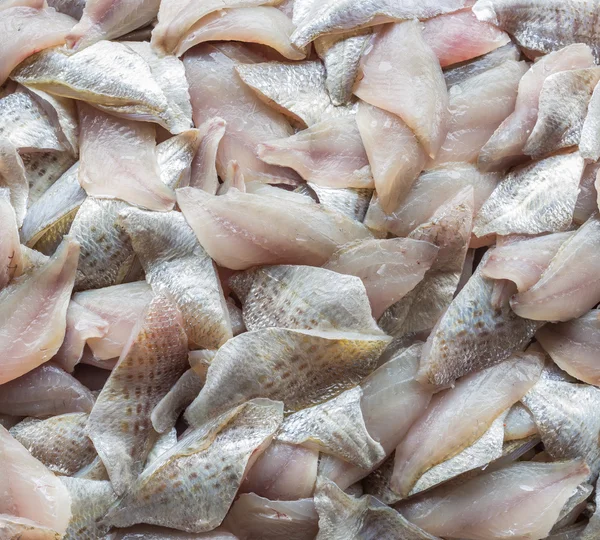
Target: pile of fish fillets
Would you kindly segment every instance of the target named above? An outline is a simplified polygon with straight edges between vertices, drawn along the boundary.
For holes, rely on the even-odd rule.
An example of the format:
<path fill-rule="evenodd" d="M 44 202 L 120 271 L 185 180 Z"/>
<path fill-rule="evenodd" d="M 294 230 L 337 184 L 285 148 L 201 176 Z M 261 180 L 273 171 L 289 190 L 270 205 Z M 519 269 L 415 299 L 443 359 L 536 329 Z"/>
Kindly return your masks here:
<path fill-rule="evenodd" d="M 600 0 L 0 0 L 0 540 L 451 540 L 600 540 L 600 214 Z"/>

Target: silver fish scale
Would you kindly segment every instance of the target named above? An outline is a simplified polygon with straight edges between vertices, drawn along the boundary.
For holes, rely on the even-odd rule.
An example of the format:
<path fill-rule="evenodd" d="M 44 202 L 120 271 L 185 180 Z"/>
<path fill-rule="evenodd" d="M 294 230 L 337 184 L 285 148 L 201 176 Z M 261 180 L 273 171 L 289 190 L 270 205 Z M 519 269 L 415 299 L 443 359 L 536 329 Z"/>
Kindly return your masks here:
<path fill-rule="evenodd" d="M 320 204 L 325 207 L 339 212 L 359 222 L 363 222 L 371 200 L 374 190 L 370 189 L 336 188 L 332 188 L 310 183 L 307 185 L 313 190 L 317 197 Z"/>
<path fill-rule="evenodd" d="M 26 176 L 29 184 L 29 190 L 28 207 L 38 201 L 51 186 L 75 163 L 76 159 L 68 152 L 34 152 L 26 153 L 22 152 L 20 153 L 25 169 Z"/>

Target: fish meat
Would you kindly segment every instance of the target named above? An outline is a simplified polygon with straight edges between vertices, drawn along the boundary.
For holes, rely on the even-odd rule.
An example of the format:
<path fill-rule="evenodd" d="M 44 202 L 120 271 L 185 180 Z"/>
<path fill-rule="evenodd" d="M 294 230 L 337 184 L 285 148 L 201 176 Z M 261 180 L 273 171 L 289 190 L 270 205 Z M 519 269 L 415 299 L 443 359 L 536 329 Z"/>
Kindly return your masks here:
<path fill-rule="evenodd" d="M 520 81 L 514 112 L 507 118 L 502 123 L 483 147 L 478 158 L 478 165 L 484 170 L 503 170 L 524 160 L 523 155 L 523 149 L 537 121 L 540 96 L 545 80 L 551 75 L 568 70 L 590 68 L 594 66 L 594 58 L 589 47 L 584 44 L 575 44 L 538 59 Z"/>
<path fill-rule="evenodd" d="M 28 181 L 23 162 L 16 149 L 10 142 L 4 139 L 0 138 L 0 189 L 7 188 L 9 191 L 10 202 L 15 212 L 18 226 L 22 225 L 26 213 L 29 189 Z"/>
<path fill-rule="evenodd" d="M 294 264 L 323 265 L 338 247 L 351 241 L 370 237 L 368 229 L 361 224 L 338 213 L 326 210 L 316 204 L 279 199 L 270 195 L 243 193 L 232 189 L 224 196 L 213 196 L 199 189 L 185 188 L 177 190 L 177 201 L 186 219 L 196 234 L 202 246 L 218 265 L 239 271 L 258 264 Z M 270 223 L 279 223 L 283 226 L 273 230 Z M 240 229 L 245 231 L 243 236 L 237 233 Z"/>
<path fill-rule="evenodd" d="M 501 181 L 477 214 L 472 231 L 479 238 L 494 233 L 500 235 L 523 234 L 535 234 L 564 231 L 571 225 L 573 214 L 579 191 L 579 186 L 585 165 L 585 161 L 578 152 L 553 156 L 512 171 Z"/>
<path fill-rule="evenodd" d="M 597 84 L 588 103 L 587 111 L 581 131 L 581 136 L 579 142 L 579 149 L 582 156 L 586 159 L 596 162 L 600 159 L 600 146 L 598 142 L 598 135 L 600 131 L 600 90 L 596 91 L 598 87 Z"/>
<path fill-rule="evenodd" d="M 242 334 L 230 340 L 220 348 L 209 367 L 205 386 L 187 410 L 185 416 L 190 425 L 199 426 L 209 419 L 238 404 L 256 397 L 284 400 L 286 412 L 292 412 L 331 399 L 346 389 L 354 386 L 375 367 L 377 358 L 391 339 L 381 333 L 373 335 L 333 331 L 297 330 L 278 328 L 265 328 Z M 249 357 L 253 359 L 250 366 L 245 359 Z"/>
<path fill-rule="evenodd" d="M 10 429 L 10 434 L 26 448 L 37 459 L 51 471 L 58 475 L 70 476 L 87 466 L 95 459 L 97 455 L 91 440 L 87 436 L 85 429 L 88 417 L 88 413 L 68 413 L 44 419 L 27 418 Z"/>
<path fill-rule="evenodd" d="M 571 70 L 554 74 L 548 77 L 544 82 L 540 96 L 538 118 L 523 150 L 525 154 L 535 157 L 542 156 L 566 148 L 578 145 L 580 141 L 584 122 L 587 115 L 588 105 L 595 87 L 600 79 L 600 69 L 596 68 Z"/>
<path fill-rule="evenodd" d="M 60 537 L 59 533 L 49 528 L 44 527 L 33 521 L 27 519 L 14 516 L 10 516 L 5 514 L 0 514 L 0 533 L 10 539 L 17 538 L 23 538 L 35 540 L 55 540 Z"/>
<path fill-rule="evenodd" d="M 600 37 L 596 30 L 595 23 L 597 16 L 597 4 L 595 0 L 589 2 L 550 0 L 541 4 L 533 0 L 479 0 L 473 7 L 473 11 L 479 20 L 492 23 L 508 32 L 516 42 L 533 56 L 553 52 L 575 42 L 589 45 L 594 53 L 596 60 L 600 60 Z"/>
<path fill-rule="evenodd" d="M 0 241 L 0 290 L 7 286 L 13 278 L 22 274 L 23 270 L 23 263 L 20 245 L 19 232 L 15 213 L 10 201 L 10 193 L 8 189 L 4 188 L 0 188 L 0 229 L 4 232 Z"/>
<path fill-rule="evenodd" d="M 219 181 L 216 166 L 217 154 L 220 142 L 225 134 L 226 126 L 226 122 L 222 118 L 216 117 L 205 122 L 198 128 L 202 136 L 200 145 L 194 158 L 191 165 L 189 187 L 202 189 L 212 195 L 216 195 L 219 185 Z M 180 187 L 187 187 L 183 183 Z"/>
<path fill-rule="evenodd" d="M 597 360 L 597 351 L 600 344 L 600 333 L 599 310 L 594 309 L 580 317 L 567 322 L 556 324 L 549 324 L 541 328 L 536 334 L 536 338 L 555 363 L 562 369 L 579 380 L 600 387 L 600 366 Z"/>
<path fill-rule="evenodd" d="M 597 283 L 595 266 L 596 258 L 596 242 L 600 240 L 600 220 L 596 214 L 580 227 L 573 236 L 564 242 L 538 281 L 528 290 L 517 294 L 511 301 L 511 307 L 518 316 L 536 320 L 555 321 L 565 321 L 582 316 L 600 301 L 600 290 Z M 577 256 L 577 267 L 569 263 Z"/>
<path fill-rule="evenodd" d="M 81 152 L 78 173 L 79 182 L 89 195 L 101 198 L 117 198 L 152 210 L 165 211 L 173 207 L 175 200 L 173 191 L 161 181 L 156 153 L 155 136 L 155 129 L 152 124 L 120 119 L 79 102 Z"/>
<path fill-rule="evenodd" d="M 65 534 L 71 513 L 71 500 L 67 490 L 58 478 L 28 452 L 4 427 L 0 426 L 0 448 L 3 458 L 3 490 L 0 502 L 0 513 L 5 514 L 10 514 L 33 521 L 37 524 L 55 531 L 60 535 Z"/>
<path fill-rule="evenodd" d="M 155 19 L 159 9 L 160 0 L 86 0 L 80 20 L 71 30 L 66 38 L 67 45 L 76 50 L 80 50 L 102 40 L 108 40 L 120 37 L 149 23 Z"/>
<path fill-rule="evenodd" d="M 459 287 L 466 261 L 467 250 L 471 234 L 473 214 L 473 187 L 467 186 L 434 213 L 430 220 L 410 233 L 409 238 L 430 243 L 438 248 L 437 256 L 419 283 L 401 299 L 390 306 L 379 317 L 378 323 L 385 332 L 396 337 L 414 333 L 429 332 L 437 321 L 449 306 Z"/>
<path fill-rule="evenodd" d="M 238 406 L 203 426 L 192 430 L 170 450 L 163 454 L 145 470 L 118 505 L 109 511 L 104 521 L 116 526 L 124 527 L 139 523 L 145 523 L 170 527 L 189 532 L 202 532 L 214 529 L 222 522 L 237 492 L 245 472 L 270 443 L 283 418 L 282 403 L 258 398 Z M 183 470 L 188 471 L 181 479 L 174 481 Z"/>
<path fill-rule="evenodd" d="M 66 238 L 51 259 L 42 267 L 34 270 L 0 291 L 0 303 L 2 310 L 0 317 L 0 345 L 4 351 L 0 368 L 0 385 L 23 375 L 47 361 L 59 350 L 65 334 L 67 306 L 73 287 L 80 246 L 70 238 Z M 41 312 L 38 308 L 41 304 L 45 306 Z"/>
<path fill-rule="evenodd" d="M 265 266 L 248 270 L 230 277 L 230 287 L 242 304 L 242 309 L 245 327 L 250 331 L 266 328 L 289 328 L 301 330 L 316 330 L 324 332 L 344 332 L 369 335 L 383 334 L 371 316 L 371 309 L 366 289 L 357 277 L 342 275 L 329 269 L 314 267 L 281 265 L 283 266 Z"/>
<path fill-rule="evenodd" d="M 538 434 L 538 430 L 534 420 L 530 412 L 522 403 L 519 402 L 511 407 L 506 417 L 504 425 L 504 441 L 522 440 L 532 436 Z"/>
<path fill-rule="evenodd" d="M 68 152 L 20 152 L 21 157 L 25 171 L 25 175 L 29 184 L 29 191 L 27 205 L 29 207 L 33 206 L 45 193 L 72 166 L 76 163 L 74 157 Z"/>
<path fill-rule="evenodd" d="M 1 386 L 0 414 L 7 414 L 40 418 L 78 412 L 90 412 L 94 403 L 94 397 L 90 390 L 69 374 L 57 366 L 47 363 Z"/>
<path fill-rule="evenodd" d="M 67 35 L 76 21 L 70 17 L 51 9 L 37 9 L 33 7 L 17 6 L 4 9 L 0 28 L 2 39 L 3 56 L 0 65 L 0 84 L 4 83 L 14 68 L 31 55 L 41 50 L 63 44 Z"/>
<path fill-rule="evenodd" d="M 448 95 L 443 75 L 437 57 L 424 39 L 417 21 L 407 21 L 385 26 L 375 34 L 362 59 L 360 76 L 354 92 L 360 99 L 400 117 L 414 132 L 428 155 L 434 159 L 446 136 L 448 117 Z M 404 60 L 400 63 L 396 61 L 400 56 Z"/>
<path fill-rule="evenodd" d="M 357 111 L 356 120 L 364 148 L 367 154 L 379 203 L 385 213 L 392 213 L 407 194 L 424 167 L 427 159 L 425 152 L 411 129 L 397 116 L 365 102 L 360 102 Z"/>
<path fill-rule="evenodd" d="M 394 470 L 390 488 L 404 498 L 411 494 L 420 477 L 434 466 L 453 457 L 479 439 L 490 427 L 495 419 L 525 395 L 539 379 L 543 365 L 543 356 L 535 354 L 517 354 L 497 365 L 459 379 L 454 387 L 439 393 L 434 396 L 425 414 L 413 424 L 406 436 L 396 449 Z"/>
<path fill-rule="evenodd" d="M 509 241 L 498 244 L 491 252 L 482 268 L 483 277 L 499 280 L 504 279 L 514 282 L 519 292 L 526 291 L 537 283 L 548 266 L 563 244 L 576 233 L 572 232 L 556 233 L 534 237 L 522 236 L 508 237 Z"/>
<path fill-rule="evenodd" d="M 408 238 L 374 239 L 349 244 L 336 251 L 324 267 L 339 273 L 357 276 L 362 280 L 371 304 L 373 316 L 376 320 L 392 305 L 399 301 L 422 281 L 427 271 L 431 268 L 439 254 L 439 248 L 430 242 Z"/>
<path fill-rule="evenodd" d="M 400 503 L 396 508 L 406 519 L 433 534 L 456 538 L 468 538 L 474 540 L 485 540 L 507 538 L 545 538 L 554 524 L 562 508 L 577 486 L 586 479 L 589 469 L 582 460 L 552 463 L 516 462 L 502 468 L 486 472 L 455 486 L 445 486 L 413 500 Z M 508 511 L 511 517 L 508 523 L 505 516 Z M 544 512 L 537 512 L 536 508 L 544 508 Z"/>
<path fill-rule="evenodd" d="M 422 353 L 419 380 L 426 381 L 441 386 L 450 385 L 458 378 L 471 372 L 491 366 L 509 357 L 512 353 L 524 349 L 541 324 L 536 321 L 522 318 L 513 313 L 508 301 L 513 289 L 509 287 L 499 298 L 494 298 L 494 282 L 482 275 L 481 269 L 489 255 L 485 256 L 475 272 L 438 321 L 427 340 Z"/>
<path fill-rule="evenodd" d="M 132 207 L 120 212 L 120 224 L 130 236 L 134 250 L 140 260 L 145 272 L 146 280 L 156 293 L 165 291 L 181 312 L 188 339 L 189 348 L 217 349 L 233 336 L 228 311 L 218 277 L 215 264 L 200 245 L 194 233 L 180 212 L 146 212 Z"/>
<path fill-rule="evenodd" d="M 299 193 L 300 188 L 310 194 L 311 198 L 315 199 L 325 208 L 336 211 L 359 222 L 363 222 L 371 200 L 373 192 L 373 189 L 331 188 L 314 184 L 303 184 L 296 189 Z"/>
<path fill-rule="evenodd" d="M 159 294 L 153 298 L 130 339 L 92 409 L 87 426 L 89 435 L 107 470 L 116 494 L 121 495 L 135 482 L 156 437 L 151 434 L 151 413 L 153 409 L 188 367 L 187 352 L 187 339 L 179 311 L 165 295 Z"/>
<path fill-rule="evenodd" d="M 53 8 L 57 11 L 68 15 L 74 19 L 79 20 L 82 16 L 86 0 L 47 0 L 48 5 Z M 32 0 L 37 3 L 37 0 Z M 38 2 L 41 4 L 44 2 Z"/>
<path fill-rule="evenodd" d="M 216 11 L 202 18 L 185 33 L 180 40 L 174 54 L 180 56 L 195 45 L 209 41 L 233 41 L 262 44 L 273 48 L 283 56 L 291 60 L 303 60 L 306 56 L 306 51 L 295 47 L 290 41 L 290 37 L 295 28 L 289 17 L 275 7 L 265 6 L 256 6 L 254 7 L 241 7 Z"/>

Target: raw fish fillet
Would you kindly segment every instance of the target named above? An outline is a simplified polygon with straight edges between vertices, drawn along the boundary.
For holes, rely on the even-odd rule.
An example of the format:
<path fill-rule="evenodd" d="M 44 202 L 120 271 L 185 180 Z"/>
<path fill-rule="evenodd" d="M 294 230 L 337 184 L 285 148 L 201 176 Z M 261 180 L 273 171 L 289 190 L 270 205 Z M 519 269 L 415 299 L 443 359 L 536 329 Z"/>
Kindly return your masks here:
<path fill-rule="evenodd" d="M 200 145 L 191 165 L 189 187 L 202 189 L 212 195 L 216 195 L 219 185 L 219 181 L 216 166 L 217 154 L 219 145 L 225 133 L 226 123 L 222 118 L 216 117 L 205 122 L 199 127 L 202 137 Z"/>
<path fill-rule="evenodd" d="M 4 188 L 0 188 L 0 229 L 3 233 L 0 239 L 0 290 L 7 286 L 13 278 L 20 275 L 23 270 L 23 266 L 18 228 L 15 213 L 10 201 L 10 193 L 8 189 Z"/>

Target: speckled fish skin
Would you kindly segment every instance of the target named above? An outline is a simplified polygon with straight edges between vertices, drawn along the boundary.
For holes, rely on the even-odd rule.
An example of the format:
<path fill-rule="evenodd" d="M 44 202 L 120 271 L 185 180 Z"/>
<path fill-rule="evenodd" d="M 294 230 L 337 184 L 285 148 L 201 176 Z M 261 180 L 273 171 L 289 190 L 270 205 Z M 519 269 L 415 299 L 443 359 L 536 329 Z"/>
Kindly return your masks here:
<path fill-rule="evenodd" d="M 581 70 L 571 70 L 550 75 L 545 81 L 540 96 L 538 118 L 535 126 L 523 150 L 525 154 L 535 157 L 546 155 L 578 144 L 581 138 L 582 129 L 588 110 L 588 105 L 595 87 L 600 79 L 600 68 L 590 68 Z"/>
<path fill-rule="evenodd" d="M 27 204 L 29 208 L 39 200 L 44 194 L 71 166 L 75 164 L 75 158 L 68 152 L 30 152 L 26 153 L 20 153 L 25 170 L 25 174 L 29 184 L 29 192 Z"/>
<path fill-rule="evenodd" d="M 4 232 L 0 241 L 0 290 L 7 286 L 12 279 L 22 273 L 23 265 L 20 243 L 19 232 L 15 213 L 10 201 L 10 193 L 8 189 L 4 188 L 0 188 L 0 229 Z"/>
<path fill-rule="evenodd" d="M 364 101 L 399 116 L 413 131 L 430 157 L 435 157 L 446 136 L 448 116 L 448 94 L 442 71 L 438 59 L 422 37 L 419 22 L 414 20 L 384 26 L 374 36 L 361 61 L 361 77 L 354 90 L 355 94 Z M 398 57 L 403 58 L 403 62 L 398 64 Z"/>
<path fill-rule="evenodd" d="M 586 479 L 589 469 L 582 460 L 551 463 L 517 462 L 497 470 L 491 470 L 456 486 L 441 487 L 430 493 L 396 506 L 399 512 L 412 522 L 431 533 L 446 537 L 485 540 L 513 537 L 518 538 L 545 538 L 554 524 L 563 506 L 578 485 Z M 544 512 L 535 511 L 536 508 L 545 508 Z M 510 521 L 505 517 L 510 512 Z"/>
<path fill-rule="evenodd" d="M 445 0 L 441 2 L 426 0 L 422 2 L 409 4 L 393 2 L 386 0 L 370 0 L 366 2 L 355 0 L 347 0 L 335 1 L 330 0 L 312 6 L 306 15 L 296 23 L 298 27 L 291 39 L 298 46 L 304 46 L 321 35 L 342 33 L 353 30 L 395 21 L 409 19 L 427 19 L 443 13 L 449 13 L 464 7 L 464 0 Z"/>
<path fill-rule="evenodd" d="M 582 316 L 600 301 L 600 285 L 596 279 L 599 261 L 597 250 L 600 240 L 600 220 L 596 214 L 578 229 L 576 233 L 563 244 L 537 283 L 527 291 L 521 292 L 511 299 L 511 308 L 520 316 L 535 320 L 556 321 L 565 321 Z M 574 256 L 579 263 L 575 266 L 571 265 Z"/>
<path fill-rule="evenodd" d="M 1 386 L 0 413 L 43 418 L 73 412 L 90 412 L 94 402 L 94 398 L 90 391 L 77 380 L 60 368 L 52 364 L 45 364 L 22 376 Z"/>
<path fill-rule="evenodd" d="M 74 26 L 66 38 L 68 46 L 76 50 L 80 50 L 102 40 L 108 40 L 120 37 L 135 29 L 140 28 L 154 20 L 158 12 L 160 0 L 87 0 L 79 23 Z"/>
<path fill-rule="evenodd" d="M 19 539 L 22 538 L 26 540 L 60 540 L 62 536 L 57 532 L 49 528 L 44 527 L 33 521 L 27 519 L 5 514 L 0 514 L 0 534 L 11 540 L 15 538 Z"/>
<path fill-rule="evenodd" d="M 10 75 L 13 79 L 27 86 L 61 96 L 85 101 L 106 112 L 129 119 L 156 122 L 168 128 L 164 117 L 169 105 L 168 101 L 146 61 L 124 44 L 112 41 L 101 41 L 75 54 L 69 54 L 68 50 L 57 48 L 44 50 L 28 58 Z"/>
<path fill-rule="evenodd" d="M 29 187 L 23 162 L 16 149 L 7 139 L 0 139 L 0 188 L 9 188 L 10 200 L 15 212 L 18 226 L 22 225 L 27 208 Z"/>
<path fill-rule="evenodd" d="M 357 276 L 362 280 L 371 304 L 373 316 L 376 320 L 392 305 L 400 300 L 420 283 L 439 255 L 438 247 L 427 241 L 416 240 L 409 238 L 395 238 L 393 239 L 375 239 L 352 243 L 337 250 L 324 267 L 339 273 Z"/>
<path fill-rule="evenodd" d="M 594 59 L 590 48 L 583 44 L 574 44 L 539 59 L 522 78 L 520 82 L 514 112 L 502 123 L 483 147 L 478 158 L 478 166 L 484 170 L 503 170 L 523 160 L 523 149 L 537 121 L 540 96 L 545 80 L 553 74 L 567 70 L 589 68 L 594 66 Z"/>
<path fill-rule="evenodd" d="M 177 444 L 177 431 L 174 427 L 159 435 L 146 460 L 144 469 L 148 467 L 165 452 L 169 450 Z"/>
<path fill-rule="evenodd" d="M 479 20 L 492 23 L 508 32 L 518 44 L 533 55 L 550 53 L 573 43 L 585 43 L 591 47 L 597 60 L 600 59 L 600 35 L 597 31 L 598 15 L 598 0 L 585 1 L 569 0 L 565 2 L 558 0 L 551 0 L 541 3 L 531 0 L 479 0 L 473 7 L 473 11 Z"/>
<path fill-rule="evenodd" d="M 216 195 L 219 185 L 219 181 L 216 166 L 217 155 L 219 144 L 225 133 L 226 123 L 222 118 L 216 117 L 205 121 L 198 129 L 202 137 L 198 150 L 191 164 L 189 187 L 199 188 L 212 195 Z M 186 186 L 181 183 L 181 187 Z"/>
<path fill-rule="evenodd" d="M 58 350 L 64 338 L 66 326 L 66 312 L 74 281 L 79 249 L 79 245 L 70 238 L 66 238 L 53 257 L 42 267 L 33 271 L 0 291 L 0 301 L 2 305 L 2 312 L 0 316 L 0 345 L 4 351 L 0 375 L 0 384 L 8 382 L 30 371 L 50 359 Z M 40 313 L 38 307 L 43 304 L 45 309 Z"/>
<path fill-rule="evenodd" d="M 326 72 L 326 87 L 333 104 L 337 106 L 346 105 L 350 103 L 352 96 L 352 90 L 358 75 L 361 56 L 371 37 L 371 31 L 366 29 L 348 33 L 322 36 L 314 42 L 315 50 L 323 62 Z"/>
<path fill-rule="evenodd" d="M 538 433 L 538 429 L 532 416 L 528 409 L 520 402 L 512 406 L 507 415 L 504 424 L 504 440 L 507 441 L 522 440 Z"/>
<path fill-rule="evenodd" d="M 564 370 L 581 381 L 600 387 L 600 364 L 598 360 L 598 353 L 600 346 L 600 333 L 599 310 L 595 309 L 580 317 L 564 323 L 554 324 L 549 324 L 541 328 L 536 334 L 536 338 L 555 363 Z"/>
<path fill-rule="evenodd" d="M 315 540 L 345 540 L 351 538 L 359 538 L 370 539 L 383 538 L 391 540 L 440 540 L 406 520 L 397 510 L 388 507 L 370 495 L 366 495 L 358 499 L 346 494 L 334 483 L 325 479 L 318 479 L 314 500 L 319 517 L 319 532 Z"/>
<path fill-rule="evenodd" d="M 3 10 L 2 22 L 0 24 L 0 34 L 2 38 L 3 55 L 0 65 L 0 84 L 4 83 L 15 67 L 32 54 L 43 49 L 64 44 L 66 36 L 76 21 L 70 17 L 51 9 L 37 9 L 32 7 L 16 6 L 11 8 Z"/>
<path fill-rule="evenodd" d="M 433 467 L 453 457 L 477 441 L 490 427 L 495 419 L 524 396 L 540 377 L 543 365 L 543 356 L 536 354 L 524 355 L 518 354 L 495 366 L 469 375 L 457 381 L 455 387 L 435 395 L 424 415 L 414 423 L 406 436 L 396 449 L 394 471 L 391 481 L 391 489 L 404 498 L 413 493 L 413 489 L 421 476 Z"/>
<path fill-rule="evenodd" d="M 372 189 L 335 188 L 331 188 L 314 184 L 306 184 L 316 197 L 318 202 L 324 207 L 341 213 L 359 222 L 364 220 L 373 193 Z"/>
<path fill-rule="evenodd" d="M 146 212 L 132 207 L 120 212 L 120 224 L 130 236 L 134 250 L 139 258 L 144 269 L 147 281 L 155 292 L 166 290 L 181 312 L 188 337 L 188 346 L 192 348 L 217 349 L 233 336 L 227 308 L 218 277 L 215 264 L 200 245 L 196 237 L 180 212 Z"/>
<path fill-rule="evenodd" d="M 70 476 L 91 463 L 96 458 L 96 452 L 91 440 L 86 436 L 85 427 L 88 417 L 88 413 L 68 413 L 51 417 L 43 420 L 31 418 L 27 418 L 10 429 L 11 435 L 23 445 L 30 453 L 50 470 L 56 474 Z"/>
<path fill-rule="evenodd" d="M 325 186 L 341 188 L 373 188 L 373 179 L 368 158 L 354 117 L 342 117 L 326 119 L 288 138 L 260 144 L 257 151 L 260 158 L 267 163 L 291 168 L 297 171 L 306 181 Z"/>
<path fill-rule="evenodd" d="M 271 62 L 254 64 L 241 64 L 236 67 L 237 72 L 246 85 L 253 89 L 261 100 L 290 118 L 301 126 L 311 126 L 327 119 L 352 115 L 355 107 L 349 106 L 335 106 L 327 92 L 325 67 L 317 59 L 298 63 Z"/>
<path fill-rule="evenodd" d="M 290 501 L 270 500 L 259 496 L 253 493 L 248 493 L 240 496 L 234 503 L 224 523 L 239 539 L 250 540 L 254 539 L 269 540 L 277 540 L 284 538 L 291 540 L 314 540 L 318 530 L 318 516 L 312 499 L 303 499 Z"/>
<path fill-rule="evenodd" d="M 124 350 L 92 409 L 88 423 L 89 435 L 106 467 L 117 494 L 122 494 L 131 486 L 142 469 L 154 438 L 151 433 L 151 411 L 188 367 L 187 352 L 187 341 L 180 314 L 177 309 L 166 296 L 159 295 L 154 297 Z"/>
<path fill-rule="evenodd" d="M 425 165 L 427 156 L 421 145 L 410 128 L 397 116 L 365 102 L 360 102 L 357 109 L 356 120 L 360 134 L 370 165 L 379 202 L 384 212 L 391 212 L 397 208 L 401 200 L 405 197 Z"/>
<path fill-rule="evenodd" d="M 479 237 L 494 233 L 501 235 L 522 234 L 539 234 L 545 232 L 558 232 L 566 230 L 571 224 L 573 214 L 579 191 L 579 184 L 585 165 L 585 161 L 578 152 L 568 154 L 553 156 L 512 171 L 498 186 L 477 214 L 472 232 Z"/>
<path fill-rule="evenodd" d="M 65 532 L 71 513 L 71 502 L 68 492 L 58 478 L 28 452 L 4 427 L 0 426 L 0 447 L 3 457 L 3 479 L 4 487 L 3 491 L 2 510 L 19 517 L 31 520 L 40 525 L 54 530 L 61 535 Z"/>
<path fill-rule="evenodd" d="M 481 264 L 444 313 L 432 331 L 423 350 L 419 375 L 419 379 L 443 386 L 451 384 L 458 378 L 473 371 L 494 365 L 508 357 L 514 352 L 524 348 L 541 324 L 536 321 L 521 318 L 514 314 L 509 305 L 509 299 L 505 296 L 500 299 L 499 305 L 493 302 L 494 281 L 486 278 L 481 274 Z M 485 263 L 486 255 L 481 262 Z"/>
<path fill-rule="evenodd" d="M 242 334 L 230 340 L 220 349 L 209 367 L 206 383 L 198 396 L 186 412 L 186 418 L 191 425 L 198 425 L 235 405 L 256 397 L 284 400 L 286 412 L 292 412 L 330 399 L 350 387 L 354 386 L 375 367 L 375 361 L 390 340 L 387 336 L 337 332 L 304 331 L 278 328 L 267 328 Z M 249 357 L 254 358 L 252 366 L 246 365 Z"/>
<path fill-rule="evenodd" d="M 365 288 L 358 277 L 342 275 L 327 269 L 314 267 L 281 265 L 283 266 L 265 266 L 248 270 L 232 277 L 229 282 L 232 289 L 242 303 L 244 322 L 249 331 L 272 327 L 341 332 L 352 332 L 376 335 L 382 333 L 371 316 L 371 310 Z"/>
<path fill-rule="evenodd" d="M 482 269 L 482 273 L 485 277 L 498 280 L 505 279 L 513 281 L 516 285 L 519 292 L 525 291 L 532 287 L 540 278 L 562 245 L 576 233 L 573 231 L 561 233 L 556 233 L 535 237 L 517 237 L 513 240 L 496 246 L 491 252 Z"/>
<path fill-rule="evenodd" d="M 235 270 L 242 270 L 260 264 L 293 264 L 322 265 L 339 246 L 351 241 L 371 237 L 366 227 L 336 212 L 329 211 L 316 204 L 284 200 L 268 195 L 258 195 L 231 190 L 224 196 L 214 196 L 194 188 L 177 189 L 177 201 L 186 219 L 196 234 L 202 246 L 218 265 Z M 275 230 L 271 227 L 271 223 L 288 224 Z M 241 227 L 247 231 L 243 238 L 236 231 Z"/>
<path fill-rule="evenodd" d="M 590 469 L 590 477 L 594 482 L 600 470 L 600 448 L 598 437 L 600 422 L 595 412 L 600 401 L 600 389 L 587 385 L 583 385 L 545 379 L 541 379 L 527 394 L 522 401 L 532 414 L 537 425 L 546 450 L 554 460 L 562 460 L 584 458 Z"/>
<path fill-rule="evenodd" d="M 473 187 L 467 186 L 434 213 L 430 220 L 411 232 L 409 238 L 430 243 L 439 248 L 435 259 L 421 281 L 399 301 L 389 307 L 378 320 L 378 324 L 390 335 L 398 337 L 404 335 L 429 331 L 450 304 L 458 288 L 465 263 L 471 232 L 474 207 Z"/>
<path fill-rule="evenodd" d="M 235 408 L 203 426 L 193 430 L 174 447 L 165 453 L 140 475 L 137 481 L 117 506 L 110 511 L 105 521 L 120 528 L 138 523 L 146 523 L 170 527 L 189 532 L 201 532 L 212 530 L 222 522 L 235 496 L 246 470 L 270 443 L 283 418 L 283 405 L 279 402 L 260 399 L 250 401 Z"/>

